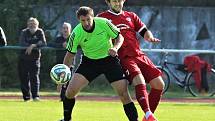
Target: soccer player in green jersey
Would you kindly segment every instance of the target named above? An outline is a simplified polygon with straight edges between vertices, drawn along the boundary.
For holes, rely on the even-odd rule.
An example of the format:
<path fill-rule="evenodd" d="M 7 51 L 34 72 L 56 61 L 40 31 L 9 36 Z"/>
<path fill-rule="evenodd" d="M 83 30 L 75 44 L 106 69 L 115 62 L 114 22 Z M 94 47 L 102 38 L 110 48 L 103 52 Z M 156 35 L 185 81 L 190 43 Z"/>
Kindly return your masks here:
<path fill-rule="evenodd" d="M 118 49 L 120 48 L 122 44 L 124 39 L 120 33 L 116 26 L 114 26 L 111 22 L 104 18 L 94 17 L 93 9 L 88 7 L 84 6 L 78 9 L 76 13 L 78 19 L 80 23 L 74 28 L 72 33 L 69 38 L 66 49 L 68 50 L 64 58 L 64 64 L 70 67 L 73 60 L 74 56 L 77 51 L 77 47 L 80 46 L 83 52 L 82 62 L 74 74 L 70 82 L 66 91 L 65 98 L 63 101 L 64 113 L 64 118 L 60 121 L 71 121 L 72 110 L 75 104 L 75 99 L 78 93 L 83 88 L 91 82 L 98 76 L 103 73 L 113 88 L 117 93 L 119 95 L 120 99 L 123 104 L 124 110 L 129 120 L 130 121 L 137 121 L 137 111 L 128 92 L 127 87 L 127 82 L 125 79 L 117 54 Z M 114 41 L 113 43 L 112 38 Z"/>

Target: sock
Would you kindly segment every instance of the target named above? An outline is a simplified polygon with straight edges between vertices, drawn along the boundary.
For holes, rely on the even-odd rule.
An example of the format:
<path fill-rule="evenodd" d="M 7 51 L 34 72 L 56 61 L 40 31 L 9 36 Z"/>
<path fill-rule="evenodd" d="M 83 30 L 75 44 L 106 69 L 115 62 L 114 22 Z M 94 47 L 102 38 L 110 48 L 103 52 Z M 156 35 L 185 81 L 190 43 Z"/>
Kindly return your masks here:
<path fill-rule="evenodd" d="M 151 88 L 151 90 L 148 97 L 149 99 L 149 103 L 151 112 L 154 113 L 159 103 L 162 96 L 162 90 L 158 90 L 158 89 Z"/>
<path fill-rule="evenodd" d="M 152 113 L 151 111 L 147 111 L 145 114 L 145 117 L 147 120 Z"/>
<path fill-rule="evenodd" d="M 138 115 L 137 110 L 133 102 L 123 105 L 124 109 L 125 112 L 129 120 L 130 121 L 138 121 Z"/>
<path fill-rule="evenodd" d="M 75 98 L 69 99 L 65 96 L 65 99 L 63 101 L 64 115 L 64 121 L 70 121 L 71 120 L 72 110 L 75 104 Z"/>
<path fill-rule="evenodd" d="M 142 84 L 138 84 L 140 85 L 136 85 L 135 88 L 136 98 L 142 109 L 145 113 L 148 111 L 150 111 L 148 98 L 148 94 L 146 90 L 146 85 Z"/>

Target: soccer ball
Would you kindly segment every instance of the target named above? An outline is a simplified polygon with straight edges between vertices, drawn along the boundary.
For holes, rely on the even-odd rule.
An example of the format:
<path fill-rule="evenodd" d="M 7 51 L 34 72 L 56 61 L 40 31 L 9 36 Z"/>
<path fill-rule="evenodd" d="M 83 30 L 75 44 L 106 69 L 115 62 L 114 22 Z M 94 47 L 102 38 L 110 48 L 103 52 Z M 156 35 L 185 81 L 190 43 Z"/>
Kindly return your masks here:
<path fill-rule="evenodd" d="M 65 84 L 67 82 L 71 80 L 71 72 L 69 67 L 64 64 L 58 64 L 56 65 L 51 69 L 50 74 L 51 79 L 57 84 Z"/>

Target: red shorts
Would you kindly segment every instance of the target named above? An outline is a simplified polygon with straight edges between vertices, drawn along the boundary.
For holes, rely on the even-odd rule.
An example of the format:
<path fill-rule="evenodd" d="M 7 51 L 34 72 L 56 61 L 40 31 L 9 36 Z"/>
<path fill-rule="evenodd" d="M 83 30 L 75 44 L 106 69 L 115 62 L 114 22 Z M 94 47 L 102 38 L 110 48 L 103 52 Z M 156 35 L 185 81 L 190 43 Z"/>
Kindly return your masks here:
<path fill-rule="evenodd" d="M 155 65 L 153 63 L 146 55 L 142 54 L 142 55 L 135 57 L 126 57 L 122 59 L 120 59 L 120 61 L 124 71 L 128 78 L 129 82 L 132 82 L 133 79 L 136 75 L 141 74 L 144 76 L 146 83 L 148 83 L 155 78 L 161 75 L 161 71 L 155 67 Z"/>

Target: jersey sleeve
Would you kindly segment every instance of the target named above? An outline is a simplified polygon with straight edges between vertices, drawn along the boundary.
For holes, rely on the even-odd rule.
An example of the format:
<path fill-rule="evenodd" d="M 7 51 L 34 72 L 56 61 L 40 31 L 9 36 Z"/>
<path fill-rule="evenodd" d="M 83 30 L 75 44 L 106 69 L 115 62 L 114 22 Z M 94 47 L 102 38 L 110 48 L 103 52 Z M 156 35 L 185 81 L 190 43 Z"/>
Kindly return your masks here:
<path fill-rule="evenodd" d="M 131 13 L 133 14 L 133 18 L 135 27 L 135 31 L 138 32 L 142 31 L 146 26 L 141 20 L 135 13 Z"/>
<path fill-rule="evenodd" d="M 106 26 L 105 27 L 107 28 L 105 28 L 112 39 L 113 39 L 117 38 L 120 32 L 120 30 L 108 20 L 106 20 Z"/>
<path fill-rule="evenodd" d="M 67 51 L 71 52 L 72 53 L 76 53 L 77 51 L 78 44 L 78 40 L 76 35 L 74 31 L 70 34 L 70 35 L 67 41 L 67 46 L 66 47 Z"/>

